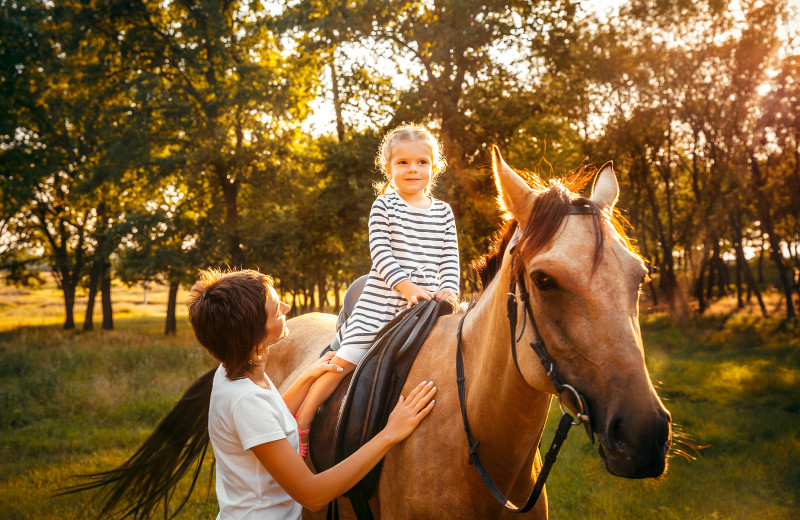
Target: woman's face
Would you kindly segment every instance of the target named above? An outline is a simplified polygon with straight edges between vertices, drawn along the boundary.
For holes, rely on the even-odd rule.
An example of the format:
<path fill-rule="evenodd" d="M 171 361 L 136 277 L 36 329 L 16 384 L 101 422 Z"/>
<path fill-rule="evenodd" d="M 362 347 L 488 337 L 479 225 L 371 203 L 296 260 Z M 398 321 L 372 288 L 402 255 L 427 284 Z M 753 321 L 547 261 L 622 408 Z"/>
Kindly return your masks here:
<path fill-rule="evenodd" d="M 267 335 L 265 339 L 265 344 L 270 345 L 276 342 L 285 336 L 288 332 L 285 323 L 285 316 L 290 309 L 289 305 L 280 301 L 277 293 L 273 287 L 269 287 L 265 307 L 267 315 Z"/>

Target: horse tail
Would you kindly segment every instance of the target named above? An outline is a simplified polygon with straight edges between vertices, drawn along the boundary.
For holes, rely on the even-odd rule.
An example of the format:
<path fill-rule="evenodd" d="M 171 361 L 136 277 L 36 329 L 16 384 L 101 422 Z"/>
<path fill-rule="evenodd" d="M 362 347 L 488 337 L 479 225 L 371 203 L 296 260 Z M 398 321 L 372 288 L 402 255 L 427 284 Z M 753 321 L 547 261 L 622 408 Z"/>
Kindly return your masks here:
<path fill-rule="evenodd" d="M 89 482 L 59 489 L 56 496 L 98 489 L 104 500 L 99 518 L 113 512 L 123 518 L 148 519 L 162 501 L 165 519 L 171 519 L 185 506 L 196 484 L 209 445 L 208 426 L 208 415 L 215 368 L 202 376 L 188 389 L 168 414 L 156 427 L 154 431 L 131 457 L 119 467 L 108 471 L 79 476 Z M 175 486 L 190 469 L 192 469 L 192 483 L 176 510 L 169 516 L 169 502 L 173 498 Z"/>

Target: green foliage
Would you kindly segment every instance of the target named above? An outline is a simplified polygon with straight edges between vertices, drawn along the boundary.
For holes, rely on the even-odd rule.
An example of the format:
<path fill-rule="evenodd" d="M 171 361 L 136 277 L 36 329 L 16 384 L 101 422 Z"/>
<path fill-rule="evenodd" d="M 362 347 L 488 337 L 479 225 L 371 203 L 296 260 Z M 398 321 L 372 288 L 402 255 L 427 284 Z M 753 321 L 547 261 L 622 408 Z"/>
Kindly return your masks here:
<path fill-rule="evenodd" d="M 0 268 L 9 279 L 32 282 L 30 266 L 48 263 L 64 291 L 66 326 L 73 326 L 70 303 L 92 266 L 111 265 L 111 275 L 131 284 L 142 280 L 189 284 L 198 267 L 240 265 L 270 271 L 302 305 L 312 305 L 311 292 L 324 296 L 367 268 L 365 221 L 377 178 L 371 160 L 382 132 L 398 124 L 413 121 L 438 129 L 450 165 L 433 192 L 455 208 L 463 267 L 486 250 L 498 222 L 487 150 L 498 143 L 512 166 L 557 176 L 586 162 L 599 165 L 613 158 L 622 188 L 620 206 L 632 222 L 640 251 L 653 267 L 653 298 L 680 318 L 694 308 L 686 296 L 695 298 L 702 313 L 710 297 L 725 292 L 728 257 L 745 267 L 736 251 L 768 242 L 790 316 L 791 268 L 778 252 L 787 245 L 797 266 L 800 240 L 800 131 L 796 114 L 798 64 L 786 0 L 727 2 L 637 1 L 624 4 L 607 19 L 574 0 L 554 2 L 475 2 L 462 0 L 401 2 L 305 0 L 282 5 L 256 2 L 97 2 L 24 0 L 0 5 Z M 337 136 L 303 134 L 313 99 L 333 98 Z"/>

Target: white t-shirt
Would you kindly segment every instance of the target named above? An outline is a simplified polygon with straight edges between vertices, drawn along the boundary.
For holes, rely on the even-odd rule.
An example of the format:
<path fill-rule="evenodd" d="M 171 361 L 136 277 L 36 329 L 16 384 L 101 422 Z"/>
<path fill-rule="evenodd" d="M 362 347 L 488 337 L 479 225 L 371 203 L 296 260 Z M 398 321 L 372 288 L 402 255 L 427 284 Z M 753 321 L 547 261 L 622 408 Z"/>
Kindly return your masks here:
<path fill-rule="evenodd" d="M 286 438 L 294 448 L 298 449 L 299 437 L 296 422 L 274 385 L 268 378 L 270 389 L 263 389 L 247 378 L 228 380 L 224 367 L 220 365 L 215 374 L 209 408 L 209 436 L 216 460 L 216 492 L 220 510 L 217 520 L 269 520 L 300 519 L 303 507 L 281 488 L 251 451 L 254 446 Z"/>

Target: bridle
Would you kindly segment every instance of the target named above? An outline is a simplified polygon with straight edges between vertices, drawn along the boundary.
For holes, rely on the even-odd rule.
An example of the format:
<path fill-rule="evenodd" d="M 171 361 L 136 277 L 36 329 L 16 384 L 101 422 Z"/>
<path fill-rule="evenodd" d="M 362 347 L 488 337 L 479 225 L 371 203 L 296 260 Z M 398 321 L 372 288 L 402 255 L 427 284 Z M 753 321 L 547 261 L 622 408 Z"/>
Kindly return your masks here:
<path fill-rule="evenodd" d="M 508 510 L 515 513 L 525 513 L 535 505 L 543 489 L 545 482 L 572 425 L 583 424 L 591 442 L 594 443 L 594 433 L 592 429 L 588 404 L 583 396 L 572 386 L 566 383 L 559 373 L 536 324 L 531 307 L 523 270 L 520 270 L 516 278 L 512 274 L 507 297 L 507 313 L 510 329 L 510 338 L 512 357 L 517 371 L 524 381 L 517 359 L 516 343 L 521 339 L 524 332 L 527 317 L 536 338 L 535 342 L 530 342 L 530 347 L 538 357 L 545 371 L 550 378 L 557 394 L 562 416 L 552 442 L 544 458 L 544 462 L 528 499 L 522 506 L 518 507 L 505 497 L 495 484 L 481 461 L 478 453 L 479 441 L 473 439 L 467 418 L 464 367 L 461 345 L 462 328 L 465 319 L 472 307 L 468 308 L 458 324 L 457 335 L 456 363 L 458 395 L 462 418 L 469 448 L 469 463 L 474 465 L 484 483 L 495 498 Z M 561 398 L 566 390 L 572 395 L 579 410 L 574 418 L 566 411 Z M 518 303 L 515 297 L 519 289 L 519 298 L 524 307 L 522 328 L 518 336 L 516 331 Z M 596 210 L 592 205 L 570 206 L 569 214 L 593 214 Z M 516 241 L 512 239 L 512 244 L 508 245 L 512 256 L 511 272 L 513 273 L 518 256 L 514 250 Z"/>

